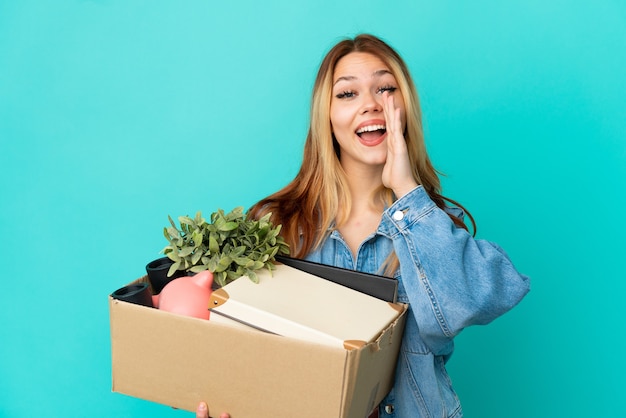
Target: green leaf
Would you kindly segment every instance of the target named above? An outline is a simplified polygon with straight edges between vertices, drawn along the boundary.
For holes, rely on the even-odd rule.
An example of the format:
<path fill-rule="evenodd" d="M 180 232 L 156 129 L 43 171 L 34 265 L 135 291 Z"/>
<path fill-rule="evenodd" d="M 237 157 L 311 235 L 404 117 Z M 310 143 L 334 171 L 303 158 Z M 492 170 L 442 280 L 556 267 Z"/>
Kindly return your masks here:
<path fill-rule="evenodd" d="M 192 239 L 194 246 L 194 248 L 197 248 L 202 245 L 203 239 L 203 234 L 200 230 L 196 230 L 192 233 L 191 238 Z"/>
<path fill-rule="evenodd" d="M 171 242 L 171 237 L 169 233 L 168 234 L 168 230 L 165 226 L 163 229 L 163 234 L 167 241 Z"/>
<path fill-rule="evenodd" d="M 166 233 L 167 234 L 172 238 L 179 238 L 180 236 L 179 230 L 174 227 L 168 227 L 164 229 Z"/>
<path fill-rule="evenodd" d="M 193 265 L 197 265 L 200 260 L 201 260 L 203 253 L 202 251 L 197 251 L 192 255 L 191 262 Z"/>
<path fill-rule="evenodd" d="M 216 238 L 215 238 L 213 234 L 212 233 L 209 237 L 209 251 L 212 253 L 217 254 L 220 252 L 220 248 Z"/>
<path fill-rule="evenodd" d="M 180 262 L 180 258 L 177 251 L 171 251 L 167 253 L 168 258 L 173 261 L 176 262 Z"/>
<path fill-rule="evenodd" d="M 202 216 L 200 211 L 198 211 L 195 216 L 194 223 L 199 226 L 204 224 L 206 222 L 204 218 Z"/>
<path fill-rule="evenodd" d="M 227 273 L 225 272 L 221 272 L 213 276 L 216 281 L 220 286 L 223 286 L 228 282 L 226 281 L 227 277 Z"/>
<path fill-rule="evenodd" d="M 230 221 L 244 218 L 243 207 L 236 207 L 224 216 L 226 220 Z"/>
<path fill-rule="evenodd" d="M 217 263 L 217 265 L 215 271 L 218 272 L 222 272 L 227 270 L 230 266 L 232 262 L 231 258 L 227 256 L 222 256 Z"/>
<path fill-rule="evenodd" d="M 240 266 L 244 266 L 247 264 L 248 260 L 248 258 L 244 257 L 233 257 L 232 259 L 233 263 L 234 263 Z"/>
<path fill-rule="evenodd" d="M 178 256 L 182 258 L 186 257 L 192 254 L 194 250 L 194 247 L 184 247 L 178 254 Z"/>
<path fill-rule="evenodd" d="M 208 268 L 211 272 L 216 272 L 217 267 L 218 263 L 218 259 L 217 257 L 213 257 L 209 259 L 208 263 L 206 263 L 206 264 Z"/>
<path fill-rule="evenodd" d="M 224 232 L 236 230 L 238 227 L 239 226 L 237 222 L 227 222 L 219 226 L 219 230 Z"/>
<path fill-rule="evenodd" d="M 223 266 L 228 266 L 232 262 L 232 258 L 228 256 L 222 255 L 219 260 L 218 265 Z"/>
<path fill-rule="evenodd" d="M 168 272 L 167 276 L 170 277 L 178 270 L 180 269 L 180 262 L 176 262 L 172 264 L 169 269 Z"/>
<path fill-rule="evenodd" d="M 242 256 L 245 252 L 247 248 L 245 245 L 238 245 L 240 246 L 235 246 L 230 252 L 231 256 L 236 257 Z"/>
<path fill-rule="evenodd" d="M 251 281 L 258 284 L 259 283 L 259 279 L 257 274 L 253 271 L 249 270 L 251 271 L 246 272 L 248 273 L 246 274 Z"/>

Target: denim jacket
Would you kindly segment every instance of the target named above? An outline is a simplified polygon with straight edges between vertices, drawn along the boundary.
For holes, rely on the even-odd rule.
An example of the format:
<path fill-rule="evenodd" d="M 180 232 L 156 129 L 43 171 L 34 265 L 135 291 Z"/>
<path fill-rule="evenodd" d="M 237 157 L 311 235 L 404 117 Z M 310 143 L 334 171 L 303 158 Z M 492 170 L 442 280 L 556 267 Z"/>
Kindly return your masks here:
<path fill-rule="evenodd" d="M 454 350 L 453 338 L 469 325 L 488 323 L 515 306 L 529 292 L 529 278 L 518 273 L 503 250 L 493 243 L 475 239 L 463 229 L 455 226 L 445 211 L 438 208 L 422 187 L 418 186 L 385 210 L 377 230 L 360 245 L 355 259 L 338 230 L 332 230 L 321 246 L 306 256 L 308 260 L 371 273 L 381 273 L 380 268 L 392 250 L 396 252 L 401 265 L 396 275 L 399 281 L 398 302 L 409 303 L 409 311 L 397 365 L 394 386 L 379 407 L 380 418 L 463 417 L 460 404 L 444 366 Z M 457 208 L 448 208 L 449 213 L 462 217 L 462 211 Z"/>

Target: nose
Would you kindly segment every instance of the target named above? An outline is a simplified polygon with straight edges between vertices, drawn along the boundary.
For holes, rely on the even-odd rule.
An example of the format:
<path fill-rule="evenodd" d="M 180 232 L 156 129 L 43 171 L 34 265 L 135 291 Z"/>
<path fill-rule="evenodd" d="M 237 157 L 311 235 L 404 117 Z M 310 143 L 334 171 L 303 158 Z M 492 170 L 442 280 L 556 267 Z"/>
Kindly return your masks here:
<path fill-rule="evenodd" d="M 362 110 L 361 108 L 362 113 L 373 112 L 378 112 L 382 111 L 382 104 L 379 97 L 374 93 L 369 92 L 363 95 Z"/>

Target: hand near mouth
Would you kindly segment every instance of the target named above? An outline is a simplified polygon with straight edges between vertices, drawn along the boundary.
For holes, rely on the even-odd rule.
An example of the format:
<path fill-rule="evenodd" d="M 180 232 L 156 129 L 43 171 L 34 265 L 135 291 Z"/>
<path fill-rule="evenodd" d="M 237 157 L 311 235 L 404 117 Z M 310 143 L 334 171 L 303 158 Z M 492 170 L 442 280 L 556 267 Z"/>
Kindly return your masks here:
<path fill-rule="evenodd" d="M 398 199 L 419 185 L 413 176 L 411 164 L 409 158 L 405 139 L 403 133 L 404 129 L 401 119 L 401 114 L 400 109 L 395 106 L 394 99 L 388 92 L 383 92 L 383 110 L 386 123 L 387 145 L 387 157 L 385 165 L 383 169 L 382 178 L 383 184 L 392 190 Z"/>

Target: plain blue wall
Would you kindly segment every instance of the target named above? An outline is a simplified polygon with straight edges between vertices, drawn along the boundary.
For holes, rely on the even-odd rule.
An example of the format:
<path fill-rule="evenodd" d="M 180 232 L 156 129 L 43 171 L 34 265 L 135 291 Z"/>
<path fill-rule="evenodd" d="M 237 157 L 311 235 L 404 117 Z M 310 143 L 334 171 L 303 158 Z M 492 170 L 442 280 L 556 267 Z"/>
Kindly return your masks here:
<path fill-rule="evenodd" d="M 0 1 L 0 226 L 3 258 L 0 293 L 0 416 L 185 417 L 191 414 L 111 392 L 108 293 L 142 274 L 145 263 L 160 255 L 167 217 L 249 205 L 285 184 L 299 168 L 313 78 L 322 55 L 343 36 L 372 31 L 397 48 L 409 64 L 421 94 L 429 149 L 438 168 L 447 174 L 444 183 L 446 194 L 466 204 L 479 222 L 479 237 L 499 242 L 532 281 L 533 292 L 516 309 L 488 326 L 468 329 L 460 337 L 449 368 L 468 417 L 498 418 L 619 416 L 626 408 L 622 390 L 626 363 L 624 283 L 626 144 L 626 5 L 622 0 L 574 1 L 329 1 L 235 2 L 191 1 Z"/>

